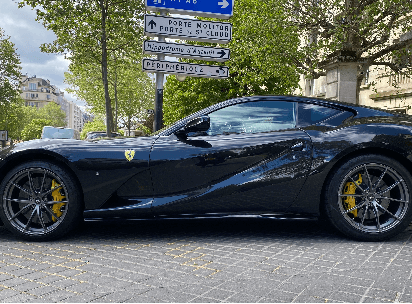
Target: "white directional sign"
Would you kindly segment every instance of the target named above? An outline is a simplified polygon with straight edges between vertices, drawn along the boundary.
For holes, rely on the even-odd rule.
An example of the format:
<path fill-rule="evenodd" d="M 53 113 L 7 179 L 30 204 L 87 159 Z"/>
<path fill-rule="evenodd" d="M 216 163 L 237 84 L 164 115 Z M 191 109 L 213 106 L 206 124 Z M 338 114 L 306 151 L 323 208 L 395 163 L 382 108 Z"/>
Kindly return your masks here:
<path fill-rule="evenodd" d="M 201 41 L 215 43 L 220 43 L 222 44 L 230 42 L 232 38 L 232 23 L 220 22 L 204 21 L 193 19 L 175 18 L 156 15 L 145 15 L 145 35 L 150 36 L 156 36 L 161 35 L 176 38 L 184 38 L 187 40 Z"/>
<path fill-rule="evenodd" d="M 188 15 L 200 16 L 213 18 L 226 19 L 230 18 L 233 14 L 234 0 L 145 0 L 145 4 L 147 9 L 151 11 L 167 11 L 173 13 Z"/>
<path fill-rule="evenodd" d="M 160 42 L 153 40 L 145 40 L 144 43 L 144 53 L 154 55 L 161 53 L 169 56 L 210 61 L 215 61 L 222 62 L 226 61 L 230 59 L 230 50 L 223 48 L 206 47 L 195 45 L 172 43 Z"/>
<path fill-rule="evenodd" d="M 175 74 L 189 76 L 197 77 L 216 78 L 229 78 L 229 68 L 222 66 L 202 65 L 194 64 L 179 62 L 175 62 L 155 60 L 149 59 L 143 59 L 143 71 L 148 72 L 160 72 L 168 74 Z"/>

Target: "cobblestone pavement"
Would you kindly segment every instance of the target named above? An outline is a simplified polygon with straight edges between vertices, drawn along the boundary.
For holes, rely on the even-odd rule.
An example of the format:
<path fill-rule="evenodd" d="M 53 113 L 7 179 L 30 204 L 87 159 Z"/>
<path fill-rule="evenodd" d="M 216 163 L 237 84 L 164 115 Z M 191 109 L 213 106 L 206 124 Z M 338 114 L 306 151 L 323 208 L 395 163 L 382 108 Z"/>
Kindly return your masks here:
<path fill-rule="evenodd" d="M 353 241 L 319 226 L 315 220 L 232 219 L 146 221 L 86 222 L 79 230 L 68 237 L 55 242 L 29 243 L 16 240 L 5 228 L 0 228 L 0 302 L 7 302 L 227 302 L 412 302 L 412 283 L 411 279 L 412 261 L 412 228 L 406 231 L 393 240 L 375 243 Z"/>

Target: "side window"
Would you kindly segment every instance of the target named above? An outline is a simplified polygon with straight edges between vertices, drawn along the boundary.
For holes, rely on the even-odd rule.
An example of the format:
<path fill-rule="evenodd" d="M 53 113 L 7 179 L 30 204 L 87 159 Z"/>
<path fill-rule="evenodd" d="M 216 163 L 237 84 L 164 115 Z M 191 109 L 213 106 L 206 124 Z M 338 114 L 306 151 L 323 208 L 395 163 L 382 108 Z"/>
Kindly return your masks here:
<path fill-rule="evenodd" d="M 292 102 L 272 101 L 262 101 L 258 102 L 252 102 L 234 105 L 224 108 L 218 110 L 209 114 L 210 120 L 210 128 L 207 132 L 208 135 L 217 135 L 229 133 L 250 133 L 267 132 L 295 128 L 296 124 L 295 111 L 296 103 Z"/>
<path fill-rule="evenodd" d="M 322 106 L 313 104 L 299 103 L 298 108 L 298 126 L 303 127 L 315 124 L 335 115 L 342 112 L 339 110 Z"/>

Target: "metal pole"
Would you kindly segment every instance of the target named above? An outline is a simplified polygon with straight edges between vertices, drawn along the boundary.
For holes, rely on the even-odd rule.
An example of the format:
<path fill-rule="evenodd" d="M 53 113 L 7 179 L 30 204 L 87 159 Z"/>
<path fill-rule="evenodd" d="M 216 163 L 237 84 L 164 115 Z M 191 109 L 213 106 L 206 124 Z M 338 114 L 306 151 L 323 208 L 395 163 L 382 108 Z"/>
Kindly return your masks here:
<path fill-rule="evenodd" d="M 154 117 L 154 123 L 153 128 L 154 132 L 159 130 L 162 128 L 163 122 L 163 91 L 164 73 L 158 72 L 156 74 L 156 92 L 155 99 L 154 112 L 155 110 Z M 158 41 L 161 42 L 165 42 L 165 36 L 158 35 Z M 157 57 L 158 60 L 163 60 L 165 59 L 165 55 L 163 54 L 158 54 Z M 166 16 L 166 12 L 162 11 L 160 13 L 161 16 Z"/>

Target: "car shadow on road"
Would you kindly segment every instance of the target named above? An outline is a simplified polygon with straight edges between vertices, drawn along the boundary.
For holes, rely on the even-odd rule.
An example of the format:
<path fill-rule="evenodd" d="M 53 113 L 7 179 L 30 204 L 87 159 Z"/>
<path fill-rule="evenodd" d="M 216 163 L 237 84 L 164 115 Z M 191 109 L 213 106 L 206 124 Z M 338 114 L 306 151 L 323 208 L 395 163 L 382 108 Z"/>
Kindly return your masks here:
<path fill-rule="evenodd" d="M 173 239 L 216 241 L 225 239 L 230 240 L 258 240 L 276 240 L 299 239 L 303 241 L 351 241 L 328 225 L 312 218 L 288 219 L 233 217 L 234 218 L 178 219 L 132 220 L 117 219 L 105 220 L 87 220 L 74 231 L 58 241 L 84 241 L 97 240 L 101 241 L 120 240 L 124 242 L 146 242 L 151 240 L 166 241 Z M 0 241 L 19 240 L 8 231 L 4 227 L 0 227 Z M 410 227 L 392 241 L 398 241 L 409 237 L 412 233 L 412 227 Z"/>

